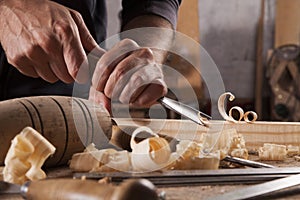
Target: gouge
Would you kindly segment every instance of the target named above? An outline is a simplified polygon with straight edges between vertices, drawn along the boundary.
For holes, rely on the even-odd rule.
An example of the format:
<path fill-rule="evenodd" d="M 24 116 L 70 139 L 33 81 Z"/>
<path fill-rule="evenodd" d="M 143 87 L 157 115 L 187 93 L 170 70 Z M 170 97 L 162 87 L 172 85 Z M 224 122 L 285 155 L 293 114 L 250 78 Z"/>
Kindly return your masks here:
<path fill-rule="evenodd" d="M 155 186 L 149 181 L 145 179 L 129 179 L 125 181 L 119 186 L 114 186 L 110 184 L 102 184 L 95 181 L 90 180 L 70 179 L 49 179 L 47 180 L 28 182 L 21 186 L 1 181 L 0 182 L 0 198 L 2 194 L 19 194 L 27 199 L 40 200 L 38 199 L 49 200 L 58 199 L 65 200 L 63 199 L 70 200 L 80 199 L 91 200 L 108 200 L 112 199 L 117 200 L 140 200 L 138 199 L 149 200 L 158 199 L 158 195 L 156 191 Z"/>
<path fill-rule="evenodd" d="M 160 103 L 164 106 L 187 118 L 196 123 L 200 125 L 206 126 L 206 125 L 201 118 L 205 120 L 210 120 L 211 118 L 212 117 L 208 115 L 187 105 L 177 101 L 171 99 L 166 97 L 163 97 L 158 100 L 159 104 Z"/>
<path fill-rule="evenodd" d="M 227 199 L 234 200 L 255 199 L 253 198 L 260 199 L 265 199 L 261 196 L 265 195 L 280 191 L 281 190 L 289 188 L 294 186 L 298 186 L 300 183 L 300 174 L 295 174 L 297 175 L 293 175 L 278 179 L 255 185 L 249 186 L 236 190 L 216 196 L 209 198 L 209 200 L 223 200 Z"/>

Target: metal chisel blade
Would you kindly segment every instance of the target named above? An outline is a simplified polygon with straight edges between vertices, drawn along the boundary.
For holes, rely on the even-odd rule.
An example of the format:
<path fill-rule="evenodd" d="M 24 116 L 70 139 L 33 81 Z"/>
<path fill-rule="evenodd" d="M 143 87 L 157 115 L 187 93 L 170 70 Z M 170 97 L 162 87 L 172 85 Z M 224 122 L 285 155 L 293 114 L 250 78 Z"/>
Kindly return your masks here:
<path fill-rule="evenodd" d="M 124 172 L 104 173 L 99 172 L 85 173 L 74 173 L 73 176 L 75 178 L 80 178 L 83 176 L 89 179 L 99 179 L 105 177 L 111 178 L 111 181 L 117 183 L 121 182 L 126 179 L 133 178 L 145 178 L 149 180 L 153 183 L 158 186 L 191 185 L 203 185 L 226 184 L 256 183 L 268 181 L 293 175 L 300 173 L 300 168 L 251 168 L 249 169 L 229 169 L 207 170 L 178 170 L 157 172 L 145 173 L 129 173 Z"/>
<path fill-rule="evenodd" d="M 250 186 L 230 192 L 217 196 L 209 198 L 209 200 L 222 200 L 226 199 L 235 200 L 242 200 L 262 196 L 260 195 L 264 195 L 287 188 L 298 185 L 300 184 L 300 174 L 296 174 L 298 175 L 293 175 L 275 180 L 256 185 Z"/>
<path fill-rule="evenodd" d="M 208 115 L 189 106 L 177 101 L 171 99 L 166 97 L 164 97 L 158 100 L 158 102 L 159 102 L 166 107 L 185 117 L 198 124 L 201 125 L 205 126 L 205 124 L 200 120 L 199 116 L 200 116 L 208 120 L 212 119 L 210 118 L 212 117 Z"/>

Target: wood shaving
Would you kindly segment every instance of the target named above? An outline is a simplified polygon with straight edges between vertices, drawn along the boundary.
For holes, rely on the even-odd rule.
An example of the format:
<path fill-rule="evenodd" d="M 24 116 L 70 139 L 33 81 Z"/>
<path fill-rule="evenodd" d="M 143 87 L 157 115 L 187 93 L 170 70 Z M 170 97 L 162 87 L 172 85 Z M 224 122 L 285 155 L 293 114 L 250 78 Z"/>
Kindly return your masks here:
<path fill-rule="evenodd" d="M 220 151 L 220 158 L 221 160 L 225 158 L 228 155 L 245 159 L 249 158 L 248 157 L 248 152 L 246 148 L 245 141 L 242 135 L 237 133 L 238 132 L 234 129 L 224 129 L 226 130 L 222 130 L 219 134 L 219 138 L 215 144 L 215 134 L 209 134 L 211 133 L 205 134 L 203 136 L 203 145 L 206 146 L 213 146 L 213 150 L 211 151 Z"/>
<path fill-rule="evenodd" d="M 299 146 L 295 146 L 289 145 L 287 147 L 287 156 L 291 157 L 299 155 Z"/>
<path fill-rule="evenodd" d="M 220 114 L 223 118 L 224 120 L 234 122 L 237 120 L 235 120 L 226 113 L 225 104 L 226 97 L 229 95 L 229 101 L 233 101 L 235 98 L 235 97 L 232 93 L 228 92 L 227 92 L 223 94 L 219 97 L 218 102 L 218 109 Z"/>
<path fill-rule="evenodd" d="M 235 97 L 232 93 L 228 92 L 226 92 L 219 97 L 218 102 L 218 109 L 220 114 L 223 118 L 223 119 L 227 121 L 236 123 L 244 119 L 245 122 L 250 123 L 254 122 L 256 121 L 258 117 L 256 113 L 253 111 L 249 111 L 245 113 L 244 114 L 244 110 L 241 107 L 237 106 L 232 107 L 229 111 L 229 115 L 226 113 L 225 104 L 226 97 L 229 96 L 229 101 L 233 101 L 235 98 Z M 238 111 L 239 115 L 239 119 L 238 120 L 234 119 L 233 114 L 232 115 L 233 110 L 234 110 Z M 249 116 L 252 116 L 252 118 L 250 121 Z"/>
<path fill-rule="evenodd" d="M 201 153 L 202 144 L 187 140 L 183 140 L 178 143 L 176 147 L 176 152 L 172 153 L 171 156 L 167 169 L 176 170 L 182 170 L 203 169 L 217 169 L 219 168 L 220 158 L 220 152 L 218 151 L 213 153 L 205 154 L 205 155 Z"/>
<path fill-rule="evenodd" d="M 164 138 L 160 137 L 156 134 L 152 133 L 152 130 L 146 127 L 139 127 L 133 132 L 131 140 L 131 144 L 132 152 L 125 151 L 117 151 L 113 149 L 106 149 L 98 150 L 93 147 L 93 145 L 89 145 L 87 149 L 82 153 L 78 153 L 73 155 L 70 163 L 70 168 L 74 171 L 106 172 L 121 171 L 127 171 L 125 172 L 133 171 L 137 172 L 146 171 L 152 171 L 163 168 L 169 160 L 171 152 L 170 147 L 168 143 Z M 135 137 L 139 135 L 140 133 L 144 133 L 145 131 L 151 133 L 154 137 L 147 138 L 139 142 L 135 142 Z"/>
<path fill-rule="evenodd" d="M 210 123 L 208 119 L 202 116 L 200 112 L 199 111 L 198 116 L 199 120 L 206 126 L 209 126 Z"/>
<path fill-rule="evenodd" d="M 29 180 L 33 181 L 42 179 L 46 178 L 46 174 L 41 168 L 47 158 L 55 152 L 55 147 L 49 142 L 40 134 L 32 128 L 26 127 L 13 139 L 5 159 L 5 166 L 3 172 L 4 177 L 4 181 L 16 184 L 22 184 Z"/>
<path fill-rule="evenodd" d="M 171 153 L 170 147 L 168 143 L 165 139 L 160 137 L 156 134 L 153 133 L 152 130 L 147 127 L 139 127 L 132 133 L 132 137 L 130 143 L 132 151 L 131 160 L 132 166 L 134 171 L 155 171 L 155 170 L 163 168 L 165 164 L 166 164 L 170 157 Z M 138 143 L 134 140 L 139 134 L 144 132 L 148 132 L 155 137 L 148 138 Z"/>
<path fill-rule="evenodd" d="M 110 184 L 112 182 L 111 177 L 105 177 L 103 178 L 98 180 L 98 183 L 103 184 Z"/>
<path fill-rule="evenodd" d="M 260 147 L 258 151 L 259 155 L 259 159 L 261 160 L 265 160 L 272 161 L 270 160 L 279 161 L 285 160 L 287 156 L 287 152 L 286 147 L 285 145 L 281 145 L 275 144 L 265 143 L 263 147 Z"/>
<path fill-rule="evenodd" d="M 300 156 L 294 156 L 294 159 L 299 162 L 300 160 Z"/>
<path fill-rule="evenodd" d="M 244 112 L 242 108 L 237 106 L 232 107 L 229 111 L 229 116 L 232 120 L 232 122 L 237 122 L 242 120 L 244 116 Z M 232 115 L 233 110 L 234 110 L 238 111 L 239 115 L 239 119 L 237 120 L 236 121 Z"/>

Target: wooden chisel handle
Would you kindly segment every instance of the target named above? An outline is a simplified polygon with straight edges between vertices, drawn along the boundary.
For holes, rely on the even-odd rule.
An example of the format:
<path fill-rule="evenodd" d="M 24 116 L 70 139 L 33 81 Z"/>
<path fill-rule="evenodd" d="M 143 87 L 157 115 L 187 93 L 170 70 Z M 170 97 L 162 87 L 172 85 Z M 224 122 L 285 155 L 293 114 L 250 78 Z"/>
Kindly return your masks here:
<path fill-rule="evenodd" d="M 38 200 L 51 200 L 55 199 L 66 200 L 76 200 L 80 199 L 89 200 L 108 200 L 112 199 L 117 200 L 131 200 L 140 199 L 147 200 L 158 199 L 158 196 L 152 183 L 144 179 L 135 179 L 125 181 L 119 186 L 115 186 L 108 184 L 102 184 L 95 181 L 90 180 L 68 179 L 48 179 L 48 180 L 29 182 L 23 186 L 21 190 L 23 194 L 27 199 Z"/>

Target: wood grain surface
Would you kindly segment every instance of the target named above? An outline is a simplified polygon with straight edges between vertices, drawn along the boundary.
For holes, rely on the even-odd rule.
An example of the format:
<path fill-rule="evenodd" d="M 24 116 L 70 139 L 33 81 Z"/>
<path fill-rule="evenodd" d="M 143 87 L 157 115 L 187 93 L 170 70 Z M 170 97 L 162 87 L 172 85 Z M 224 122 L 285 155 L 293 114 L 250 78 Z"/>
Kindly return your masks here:
<path fill-rule="evenodd" d="M 212 134 L 219 129 L 223 129 L 234 128 L 245 137 L 247 148 L 256 148 L 267 142 L 270 143 L 285 144 L 300 145 L 300 123 L 296 122 L 263 122 L 261 121 L 253 123 L 247 123 L 243 122 L 237 123 L 233 123 L 218 121 L 212 121 L 213 126 L 213 130 L 210 131 Z M 187 120 L 153 120 L 137 119 L 133 121 L 128 119 L 113 119 L 121 126 L 139 126 L 144 125 L 150 127 L 156 132 L 157 132 L 181 139 L 191 139 L 200 140 L 202 134 L 207 133 L 209 129 L 205 127 L 197 125 Z M 248 185 L 208 185 L 206 186 L 171 187 L 166 187 L 158 188 L 158 191 L 165 192 L 167 200 L 187 199 L 190 200 L 206 199 L 209 197 L 245 187 Z M 299 199 L 299 188 L 295 187 L 287 191 L 281 191 L 275 195 L 264 198 L 265 199 Z M 66 165 L 65 167 L 48 169 L 47 172 L 49 178 L 72 177 L 72 173 Z M 269 161 L 264 163 L 275 165 L 279 167 L 300 167 L 300 162 L 295 161 L 292 157 L 281 162 L 277 161 Z M 5 196 L 1 195 L 0 199 L 22 199 L 17 196 Z M 259 158 L 251 156 L 250 160 L 256 160 Z"/>
<path fill-rule="evenodd" d="M 263 146 L 264 143 L 273 143 L 278 144 L 300 146 L 300 122 L 275 122 L 259 121 L 252 123 L 248 123 L 244 122 L 234 123 L 222 121 L 211 121 L 211 128 L 209 129 L 203 126 L 198 125 L 188 120 L 167 120 L 153 119 L 149 120 L 145 119 L 137 119 L 133 120 L 129 119 L 114 119 L 119 126 L 139 126 L 144 125 L 150 127 L 155 132 L 163 134 L 180 139 L 186 139 L 200 141 L 201 139 L 201 135 L 207 133 L 215 134 L 222 130 L 235 128 L 238 133 L 242 134 L 246 142 L 246 147 L 249 149 L 256 149 L 259 147 Z"/>

